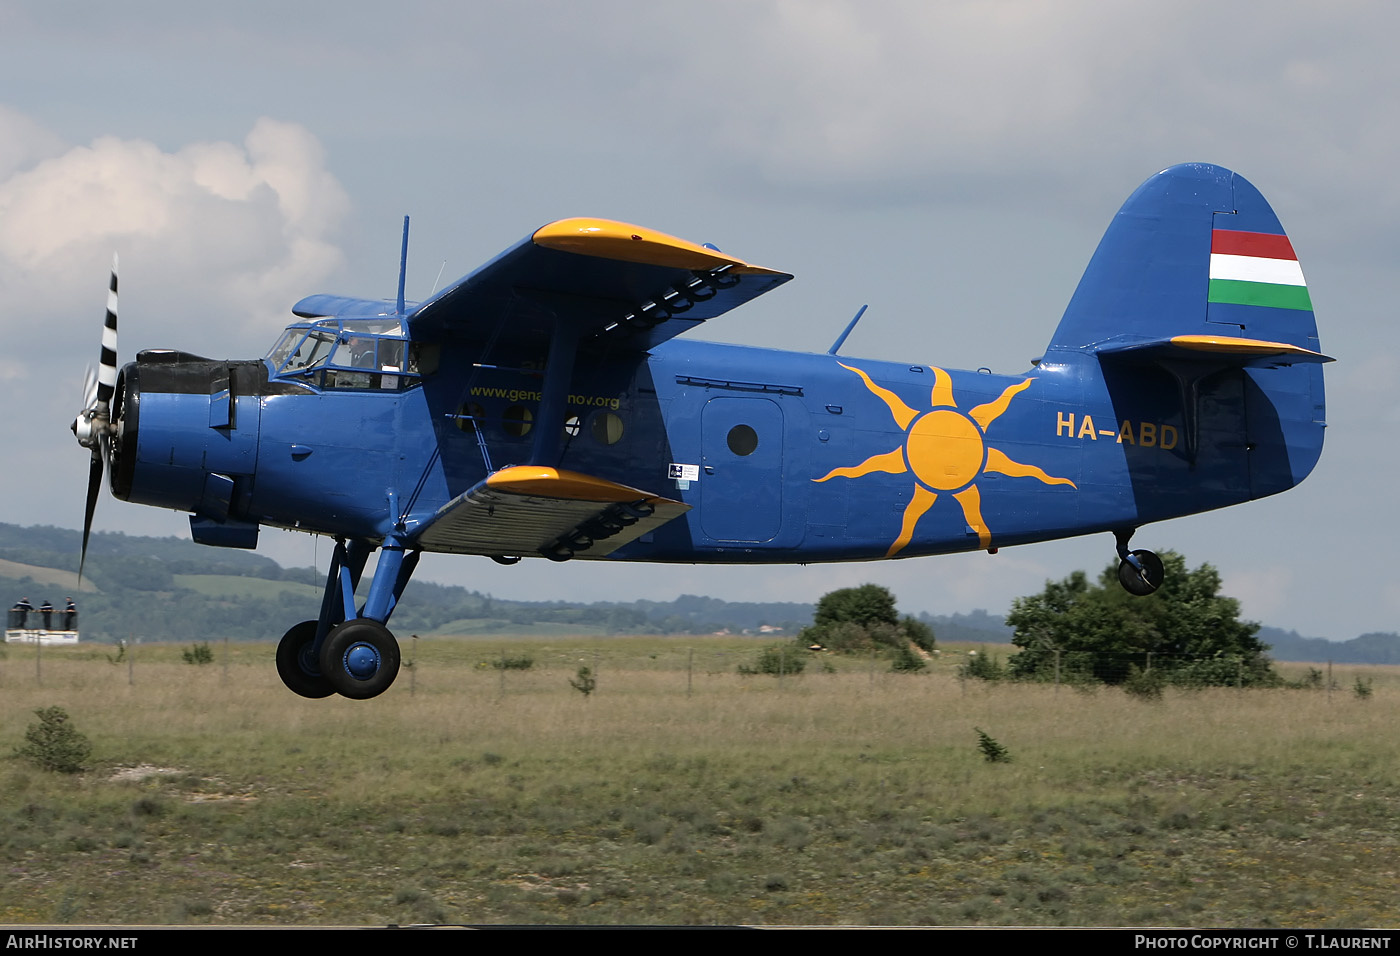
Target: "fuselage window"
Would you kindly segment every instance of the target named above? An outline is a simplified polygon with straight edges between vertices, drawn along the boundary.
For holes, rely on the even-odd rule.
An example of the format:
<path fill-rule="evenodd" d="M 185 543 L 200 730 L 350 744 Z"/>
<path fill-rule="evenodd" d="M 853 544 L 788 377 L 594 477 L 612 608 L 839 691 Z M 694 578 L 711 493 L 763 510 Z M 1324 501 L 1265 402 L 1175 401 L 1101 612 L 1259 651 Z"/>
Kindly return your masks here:
<path fill-rule="evenodd" d="M 755 430 L 747 424 L 741 424 L 733 427 L 729 432 L 727 438 L 728 448 L 737 456 L 747 456 L 753 453 L 758 447 L 758 437 Z"/>
<path fill-rule="evenodd" d="M 622 439 L 624 427 L 622 418 L 616 414 L 608 411 L 601 411 L 594 414 L 590 423 L 590 433 L 594 440 L 604 445 L 613 445 Z"/>
<path fill-rule="evenodd" d="M 529 408 L 523 405 L 517 404 L 507 408 L 502 417 L 502 425 L 505 432 L 508 436 L 518 438 L 523 437 L 530 432 L 533 422 L 533 415 Z"/>
<path fill-rule="evenodd" d="M 458 429 L 468 434 L 474 434 L 484 420 L 485 412 L 480 404 L 470 402 L 459 406 L 455 418 L 455 423 Z"/>

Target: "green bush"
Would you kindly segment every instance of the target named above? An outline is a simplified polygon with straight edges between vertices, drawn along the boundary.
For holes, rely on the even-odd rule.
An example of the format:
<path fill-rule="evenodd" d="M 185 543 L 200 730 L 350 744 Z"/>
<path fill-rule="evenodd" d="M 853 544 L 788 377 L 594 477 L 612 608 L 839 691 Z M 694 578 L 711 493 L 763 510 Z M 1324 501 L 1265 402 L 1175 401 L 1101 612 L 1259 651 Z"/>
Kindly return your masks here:
<path fill-rule="evenodd" d="M 798 634 L 798 642 L 804 647 L 819 647 L 836 654 L 860 654 L 868 651 L 874 644 L 870 630 L 864 626 L 851 622 L 834 622 L 823 624 L 817 624 L 805 628 Z"/>
<path fill-rule="evenodd" d="M 1010 762 L 1012 758 L 1008 749 L 1002 745 L 988 734 L 979 728 L 974 728 L 979 738 L 979 749 L 986 761 L 995 763 L 1002 762 Z"/>
<path fill-rule="evenodd" d="M 69 722 L 69 716 L 62 708 L 55 706 L 35 710 L 40 722 L 30 725 L 25 735 L 26 743 L 15 751 L 17 755 L 31 760 L 44 769 L 62 773 L 80 773 L 91 753 L 91 745 L 86 736 L 75 729 Z"/>
<path fill-rule="evenodd" d="M 492 661 L 491 666 L 498 670 L 528 670 L 533 667 L 534 661 L 532 657 L 527 654 L 523 654 L 516 656 L 502 656 Z"/>
<path fill-rule="evenodd" d="M 891 666 L 891 671 L 906 673 L 916 673 L 925 670 L 927 665 L 924 659 L 915 651 L 911 645 L 906 643 L 895 649 L 893 654 Z"/>
<path fill-rule="evenodd" d="M 761 650 L 757 659 L 753 665 L 743 664 L 739 665 L 738 672 L 744 675 L 766 674 L 776 676 L 799 674 L 805 669 L 808 653 L 792 643 L 780 643 L 767 646 Z"/>
<path fill-rule="evenodd" d="M 1007 675 L 1005 670 L 996 655 L 974 651 L 970 651 L 965 662 L 959 666 L 957 671 L 960 678 L 974 678 L 989 681 L 996 681 L 1004 679 Z"/>
<path fill-rule="evenodd" d="M 900 626 L 909 640 L 915 645 L 926 652 L 931 653 L 935 650 L 936 643 L 935 635 L 931 625 L 907 615 L 900 620 Z"/>
<path fill-rule="evenodd" d="M 575 679 L 570 677 L 569 682 L 572 687 L 587 697 L 596 689 L 597 681 L 589 667 L 581 665 L 577 670 Z"/>
<path fill-rule="evenodd" d="M 871 583 L 860 587 L 840 589 L 828 593 L 819 600 L 812 625 L 803 629 L 797 637 L 803 647 L 818 645 L 834 653 L 864 655 L 873 650 L 894 654 L 897 660 L 907 649 L 910 642 L 930 653 L 936 645 L 932 627 L 910 616 L 897 617 L 894 595 L 886 588 Z"/>
<path fill-rule="evenodd" d="M 207 642 L 201 642 L 183 651 L 182 655 L 185 662 L 194 665 L 204 665 L 214 662 L 214 655 Z"/>
<path fill-rule="evenodd" d="M 1142 700 L 1153 701 L 1161 699 L 1164 687 L 1167 683 L 1165 675 L 1161 669 L 1141 669 L 1135 666 L 1131 666 L 1127 677 L 1122 684 L 1124 691 L 1131 696 Z"/>
<path fill-rule="evenodd" d="M 1239 601 L 1220 595 L 1220 574 L 1208 564 L 1189 571 L 1182 555 L 1166 550 L 1160 555 L 1167 575 L 1159 591 L 1147 597 L 1130 596 L 1118 583 L 1117 561 L 1107 567 L 1094 585 L 1084 571 L 1076 571 L 1060 582 L 1048 582 L 1042 593 L 1015 599 L 1005 622 L 1016 630 L 1012 641 L 1019 649 L 1007 665 L 1013 676 L 1044 680 L 1057 656 L 1062 668 L 1081 670 L 1087 665 L 1097 680 L 1116 685 L 1128 679 L 1133 667 L 1163 671 L 1166 682 L 1191 686 L 1277 686 L 1278 679 L 1257 635 L 1259 624 L 1239 620 Z"/>

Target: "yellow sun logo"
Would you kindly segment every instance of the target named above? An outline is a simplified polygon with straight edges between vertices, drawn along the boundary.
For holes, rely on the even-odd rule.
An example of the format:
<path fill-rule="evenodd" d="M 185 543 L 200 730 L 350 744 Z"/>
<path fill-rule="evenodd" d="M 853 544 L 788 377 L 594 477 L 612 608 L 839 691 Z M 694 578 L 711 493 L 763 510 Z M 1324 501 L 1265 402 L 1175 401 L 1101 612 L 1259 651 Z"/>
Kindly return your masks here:
<path fill-rule="evenodd" d="M 863 370 L 837 363 L 860 376 L 868 390 L 886 403 L 896 424 L 906 432 L 902 445 L 888 452 L 876 454 L 857 466 L 837 468 L 815 482 L 823 482 L 834 477 L 860 477 L 875 473 L 901 474 L 912 471 L 915 481 L 914 493 L 904 513 L 901 531 L 885 555 L 891 558 L 909 544 L 919 519 L 930 510 L 940 493 L 950 493 L 961 507 L 967 525 L 978 533 L 981 548 L 990 547 L 991 533 L 982 518 L 980 492 L 974 481 L 982 474 L 999 474 L 1015 477 L 1033 477 L 1046 484 L 1076 485 L 1070 479 L 1051 477 L 1038 467 L 1018 463 L 985 442 L 987 428 L 1005 411 L 1014 397 L 1030 386 L 1031 378 L 1007 387 L 997 399 L 964 412 L 958 411 L 949 374 L 940 368 L 932 368 L 935 378 L 930 400 L 930 410 L 922 413 L 908 407 L 896 394 L 875 384 Z"/>

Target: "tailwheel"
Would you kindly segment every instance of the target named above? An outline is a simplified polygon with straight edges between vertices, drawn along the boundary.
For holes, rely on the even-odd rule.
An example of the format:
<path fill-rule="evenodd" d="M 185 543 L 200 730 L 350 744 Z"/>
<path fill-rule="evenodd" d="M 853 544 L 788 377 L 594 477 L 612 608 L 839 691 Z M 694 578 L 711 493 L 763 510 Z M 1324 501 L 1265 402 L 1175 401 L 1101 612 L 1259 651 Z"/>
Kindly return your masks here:
<path fill-rule="evenodd" d="M 313 699 L 325 698 L 336 692 L 322 672 L 313 651 L 318 621 L 303 621 L 289 629 L 279 643 L 276 655 L 276 663 L 279 676 L 286 687 L 298 695 Z"/>
<path fill-rule="evenodd" d="M 361 700 L 375 697 L 387 690 L 396 678 L 400 664 L 400 652 L 396 639 L 383 624 L 368 618 L 358 618 L 335 626 L 327 636 L 320 654 L 320 669 L 335 692 L 347 698 Z"/>
<path fill-rule="evenodd" d="M 1137 596 L 1145 596 L 1154 593 L 1161 585 L 1165 576 L 1163 563 L 1154 552 L 1143 549 L 1131 551 L 1119 564 L 1118 577 L 1121 585 L 1130 593 Z"/>

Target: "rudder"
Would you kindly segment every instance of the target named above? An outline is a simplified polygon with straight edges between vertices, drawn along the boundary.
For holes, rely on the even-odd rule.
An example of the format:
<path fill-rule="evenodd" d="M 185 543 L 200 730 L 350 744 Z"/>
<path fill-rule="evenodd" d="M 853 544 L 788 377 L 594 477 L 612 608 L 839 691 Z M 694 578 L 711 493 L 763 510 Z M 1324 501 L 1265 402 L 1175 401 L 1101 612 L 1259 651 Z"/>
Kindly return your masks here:
<path fill-rule="evenodd" d="M 1167 168 L 1145 181 L 1122 206 L 1104 235 L 1050 343 L 1045 361 L 1068 361 L 1072 355 L 1092 356 L 1105 366 L 1154 365 L 1170 373 L 1179 388 L 1188 455 L 1193 453 L 1199 391 L 1224 373 L 1244 377 L 1248 394 L 1246 433 L 1238 437 L 1252 449 L 1248 483 L 1250 498 L 1271 494 L 1300 482 L 1311 470 L 1320 455 L 1325 412 L 1320 364 L 1331 360 L 1321 353 L 1310 295 L 1293 247 L 1269 204 L 1252 184 L 1231 170 L 1208 164 L 1185 164 Z"/>

